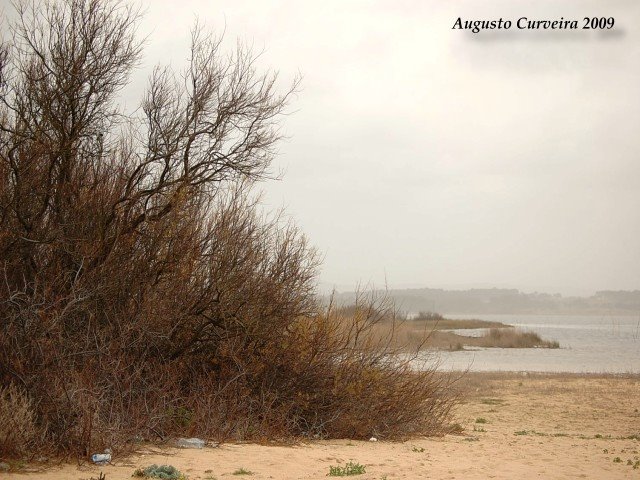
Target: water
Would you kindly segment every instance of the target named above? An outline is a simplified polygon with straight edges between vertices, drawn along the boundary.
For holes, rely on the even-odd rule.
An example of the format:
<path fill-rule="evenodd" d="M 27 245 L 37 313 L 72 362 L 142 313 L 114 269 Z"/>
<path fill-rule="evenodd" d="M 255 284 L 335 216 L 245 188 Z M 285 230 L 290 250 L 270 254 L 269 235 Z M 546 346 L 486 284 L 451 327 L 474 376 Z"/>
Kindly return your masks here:
<path fill-rule="evenodd" d="M 516 349 L 482 348 L 470 351 L 440 352 L 441 370 L 501 371 L 571 372 L 580 373 L 640 373 L 640 317 L 620 316 L 519 315 L 448 315 L 448 317 L 462 319 L 477 318 L 482 320 L 497 321 L 515 326 L 520 329 L 536 332 L 545 340 L 557 340 L 560 344 L 560 349 Z M 455 333 L 467 335 L 477 335 L 480 331 L 462 330 Z"/>

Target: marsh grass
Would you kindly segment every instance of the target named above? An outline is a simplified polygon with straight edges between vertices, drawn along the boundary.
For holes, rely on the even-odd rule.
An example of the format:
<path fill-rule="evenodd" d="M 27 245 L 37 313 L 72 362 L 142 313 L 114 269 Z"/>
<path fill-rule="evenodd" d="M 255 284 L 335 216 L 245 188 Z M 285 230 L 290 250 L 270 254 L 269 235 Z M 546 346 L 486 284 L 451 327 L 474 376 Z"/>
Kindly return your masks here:
<path fill-rule="evenodd" d="M 434 313 L 421 313 L 416 317 L 408 322 L 418 328 L 426 328 L 430 330 L 442 330 L 465 329 L 496 328 L 513 328 L 512 326 L 501 322 L 476 319 L 454 319 L 446 318 L 440 314 Z"/>
<path fill-rule="evenodd" d="M 475 345 L 483 347 L 518 348 L 559 348 L 559 343 L 556 341 L 549 341 L 543 340 L 536 332 L 521 331 L 517 329 L 507 329 L 491 328 L 485 335 L 478 337 L 478 341 Z"/>
<path fill-rule="evenodd" d="M 473 337 L 461 335 L 450 331 L 433 331 L 425 345 L 429 347 L 434 348 L 453 350 L 460 350 L 460 345 L 468 347 L 495 348 L 560 348 L 558 341 L 551 341 L 543 340 L 539 335 L 534 332 L 523 331 L 513 328 L 491 328 L 478 337 Z"/>
<path fill-rule="evenodd" d="M 375 328 L 377 335 L 384 337 L 393 328 L 396 345 L 410 351 L 417 349 L 433 349 L 455 351 L 463 350 L 467 347 L 496 348 L 560 348 L 559 342 L 544 340 L 535 332 L 523 331 L 512 326 L 502 324 L 489 328 L 497 322 L 486 322 L 479 320 L 455 320 L 443 319 L 442 321 L 428 320 L 430 321 L 408 320 L 392 325 L 381 321 Z M 450 330 L 464 330 L 478 328 L 488 329 L 482 335 L 475 337 L 463 335 Z"/>

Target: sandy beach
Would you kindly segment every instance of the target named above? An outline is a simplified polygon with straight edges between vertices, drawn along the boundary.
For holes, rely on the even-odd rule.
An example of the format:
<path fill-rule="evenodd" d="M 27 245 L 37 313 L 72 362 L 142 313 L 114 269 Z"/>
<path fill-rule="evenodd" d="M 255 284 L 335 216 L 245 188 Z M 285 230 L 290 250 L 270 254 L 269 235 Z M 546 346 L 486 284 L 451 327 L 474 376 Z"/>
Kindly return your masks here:
<path fill-rule="evenodd" d="M 197 450 L 150 447 L 143 452 L 126 458 L 115 458 L 112 466 L 97 467 L 89 464 L 64 464 L 44 468 L 36 464 L 27 467 L 28 472 L 3 474 L 6 479 L 89 480 L 103 472 L 108 480 L 130 479 L 135 469 L 153 464 L 172 464 L 193 480 L 209 480 L 227 478 L 276 479 L 326 479 L 330 466 L 344 465 L 350 461 L 365 465 L 366 473 L 352 478 L 369 479 L 409 479 L 418 478 L 441 479 L 585 478 L 604 479 L 640 478 L 640 467 L 632 468 L 640 458 L 640 378 L 636 376 L 615 377 L 566 375 L 468 374 L 464 381 L 467 397 L 455 412 L 455 419 L 463 428 L 463 432 L 438 438 L 418 438 L 403 442 L 337 440 L 317 441 L 290 446 L 270 446 L 250 444 L 229 444 Z M 242 475 L 237 473 L 241 468 L 252 473 Z"/>

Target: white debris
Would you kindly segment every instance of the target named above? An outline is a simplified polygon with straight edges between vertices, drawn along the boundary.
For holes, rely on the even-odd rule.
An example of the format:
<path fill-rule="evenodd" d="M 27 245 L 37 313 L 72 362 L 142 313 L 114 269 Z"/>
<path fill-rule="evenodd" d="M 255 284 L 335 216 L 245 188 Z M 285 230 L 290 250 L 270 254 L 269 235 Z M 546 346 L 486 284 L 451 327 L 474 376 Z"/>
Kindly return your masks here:
<path fill-rule="evenodd" d="M 177 446 L 183 448 L 195 448 L 200 449 L 205 446 L 205 441 L 201 439 L 197 438 L 178 438 L 177 442 Z"/>

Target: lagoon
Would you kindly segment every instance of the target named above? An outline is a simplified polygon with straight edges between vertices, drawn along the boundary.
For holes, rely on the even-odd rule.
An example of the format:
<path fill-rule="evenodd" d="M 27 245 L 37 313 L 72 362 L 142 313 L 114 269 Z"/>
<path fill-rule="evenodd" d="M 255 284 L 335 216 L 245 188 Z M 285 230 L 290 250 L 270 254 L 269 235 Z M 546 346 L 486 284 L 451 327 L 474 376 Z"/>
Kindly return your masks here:
<path fill-rule="evenodd" d="M 544 340 L 556 340 L 561 344 L 559 349 L 534 348 L 530 349 L 476 348 L 463 351 L 443 351 L 436 354 L 440 360 L 439 370 L 503 371 L 560 372 L 585 373 L 640 373 L 640 316 L 591 316 L 569 315 L 521 315 L 495 314 L 463 315 L 447 314 L 446 318 L 467 319 L 475 318 L 483 320 L 502 322 L 523 330 L 537 332 Z M 460 331 L 455 333 L 471 335 L 478 334 L 472 330 Z"/>

